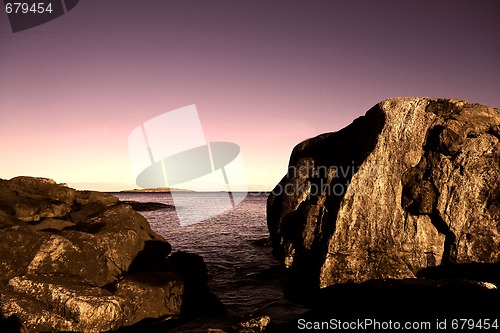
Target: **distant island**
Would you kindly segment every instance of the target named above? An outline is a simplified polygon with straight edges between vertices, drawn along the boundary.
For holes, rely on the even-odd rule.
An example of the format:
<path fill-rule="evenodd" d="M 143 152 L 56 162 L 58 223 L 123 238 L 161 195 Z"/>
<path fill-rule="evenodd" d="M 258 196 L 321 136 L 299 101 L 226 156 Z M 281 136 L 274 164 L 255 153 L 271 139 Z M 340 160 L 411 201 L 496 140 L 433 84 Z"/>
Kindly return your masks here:
<path fill-rule="evenodd" d="M 145 189 L 132 189 L 119 191 L 118 193 L 162 193 L 181 192 L 193 192 L 195 191 L 185 189 L 167 188 L 149 188 Z"/>

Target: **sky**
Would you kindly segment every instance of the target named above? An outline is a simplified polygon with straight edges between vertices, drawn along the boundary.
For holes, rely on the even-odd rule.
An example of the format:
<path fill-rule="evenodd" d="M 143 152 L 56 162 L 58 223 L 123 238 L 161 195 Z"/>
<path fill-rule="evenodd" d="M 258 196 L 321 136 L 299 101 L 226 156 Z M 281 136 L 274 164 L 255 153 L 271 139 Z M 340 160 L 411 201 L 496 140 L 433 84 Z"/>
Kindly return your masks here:
<path fill-rule="evenodd" d="M 190 0 L 174 1 L 84 0 L 61 18 L 13 34 L 5 11 L 0 14 L 0 178 L 7 179 L 20 175 L 47 177 L 75 188 L 112 191 L 138 187 L 131 166 L 127 137 L 138 126 L 150 119 L 170 111 L 190 105 L 196 106 L 206 140 L 230 142 L 239 145 L 250 190 L 271 190 L 286 172 L 291 149 L 298 143 L 317 134 L 340 130 L 381 100 L 399 96 L 417 96 L 459 98 L 500 108 L 500 0 L 407 1 L 339 0 L 286 1 Z"/>

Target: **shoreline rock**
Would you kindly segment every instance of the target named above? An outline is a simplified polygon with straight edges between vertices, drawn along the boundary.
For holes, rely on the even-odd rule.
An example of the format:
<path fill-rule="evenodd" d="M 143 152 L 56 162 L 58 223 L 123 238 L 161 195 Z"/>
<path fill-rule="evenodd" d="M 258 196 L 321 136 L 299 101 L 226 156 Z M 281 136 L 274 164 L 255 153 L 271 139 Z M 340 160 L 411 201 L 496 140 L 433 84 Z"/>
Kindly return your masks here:
<path fill-rule="evenodd" d="M 174 210 L 175 206 L 167 204 L 155 202 L 144 202 L 125 200 L 126 201 L 121 201 L 122 203 L 130 205 L 134 210 L 139 212 L 144 211 L 154 211 L 164 209 Z"/>
<path fill-rule="evenodd" d="M 423 269 L 451 264 L 487 264 L 500 262 L 500 109 L 455 99 L 409 98 L 394 98 L 379 103 L 351 124 L 338 132 L 323 134 L 298 144 L 291 154 L 289 171 L 268 197 L 267 216 L 275 257 L 287 267 L 288 275 L 286 290 L 299 299 L 304 299 L 328 287 L 345 283 L 359 283 L 375 279 L 405 279 L 417 277 Z"/>
<path fill-rule="evenodd" d="M 171 245 L 151 229 L 146 219 L 131 207 L 109 194 L 90 191 L 77 191 L 46 178 L 17 177 L 10 180 L 0 180 L 0 322 L 6 325 L 18 324 L 29 331 L 74 331 L 97 332 L 112 331 L 139 324 L 143 321 L 165 320 L 165 318 L 184 318 L 215 313 L 220 314 L 225 311 L 219 300 L 208 290 L 205 265 L 202 258 L 196 255 L 171 254 Z M 180 255 L 183 264 L 172 265 Z"/>

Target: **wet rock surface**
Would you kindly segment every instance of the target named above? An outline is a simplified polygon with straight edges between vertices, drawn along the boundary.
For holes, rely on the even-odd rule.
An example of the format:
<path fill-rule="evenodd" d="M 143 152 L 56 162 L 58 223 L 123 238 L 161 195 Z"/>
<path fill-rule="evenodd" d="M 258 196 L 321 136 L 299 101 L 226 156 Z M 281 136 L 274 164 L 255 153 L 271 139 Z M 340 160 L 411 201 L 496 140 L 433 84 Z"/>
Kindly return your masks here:
<path fill-rule="evenodd" d="M 289 171 L 268 198 L 267 217 L 275 257 L 287 267 L 286 291 L 292 297 L 304 300 L 334 285 L 384 279 L 411 279 L 429 274 L 438 279 L 446 272 L 446 278 L 463 278 L 480 281 L 493 274 L 484 272 L 483 266 L 500 263 L 500 147 L 498 131 L 500 123 L 500 110 L 492 107 L 451 99 L 409 98 L 394 98 L 379 103 L 350 125 L 337 132 L 324 134 L 298 144 L 292 152 Z M 450 265 L 461 265 L 462 276 L 452 274 L 453 269 L 430 269 Z"/>
<path fill-rule="evenodd" d="M 11 180 L 0 180 L 0 325 L 6 329 L 25 329 L 31 332 L 60 331 L 91 332 L 112 331 L 150 321 L 201 315 L 207 313 L 224 313 L 224 307 L 208 290 L 205 267 L 202 258 L 196 255 L 174 254 L 167 258 L 171 250 L 170 244 L 152 230 L 144 217 L 112 195 L 89 191 L 77 191 L 45 178 L 18 177 Z M 183 259 L 182 264 L 172 265 L 180 255 Z"/>

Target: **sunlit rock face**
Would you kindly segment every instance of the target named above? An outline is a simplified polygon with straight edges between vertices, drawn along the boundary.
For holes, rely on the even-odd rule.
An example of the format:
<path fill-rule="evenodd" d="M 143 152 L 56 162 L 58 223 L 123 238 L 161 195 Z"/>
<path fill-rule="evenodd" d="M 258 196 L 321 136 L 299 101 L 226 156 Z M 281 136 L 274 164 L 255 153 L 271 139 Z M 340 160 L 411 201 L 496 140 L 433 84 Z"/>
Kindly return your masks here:
<path fill-rule="evenodd" d="M 205 264 L 200 256 L 177 253 L 167 257 L 171 250 L 170 244 L 152 230 L 144 217 L 112 195 L 90 191 L 77 191 L 45 178 L 18 177 L 11 180 L 0 180 L 0 332 L 5 321 L 16 321 L 19 327 L 31 332 L 59 331 L 100 332 L 114 330 L 136 324 L 147 318 L 164 318 L 170 316 L 181 316 L 188 311 L 189 315 L 207 312 L 223 311 L 222 305 L 208 290 Z"/>
<path fill-rule="evenodd" d="M 483 263 L 495 263 L 500 261 L 500 109 L 456 99 L 393 98 L 377 104 L 364 115 L 338 132 L 323 134 L 298 144 L 291 155 L 288 173 L 274 189 L 267 202 L 267 219 L 276 258 L 288 268 L 290 285 L 305 292 L 339 283 L 356 282 L 384 278 L 413 278 L 424 268 L 448 264 Z"/>

